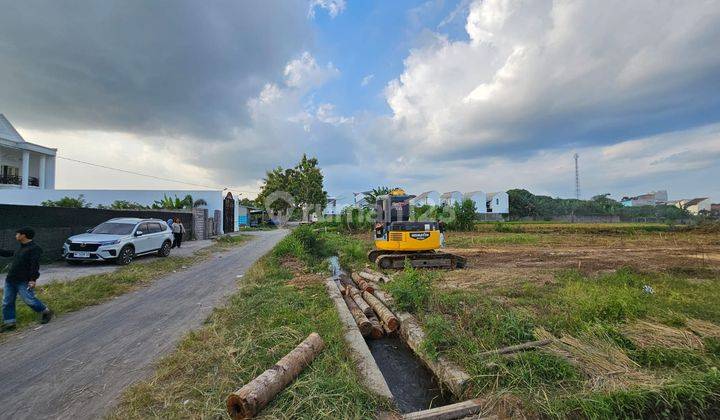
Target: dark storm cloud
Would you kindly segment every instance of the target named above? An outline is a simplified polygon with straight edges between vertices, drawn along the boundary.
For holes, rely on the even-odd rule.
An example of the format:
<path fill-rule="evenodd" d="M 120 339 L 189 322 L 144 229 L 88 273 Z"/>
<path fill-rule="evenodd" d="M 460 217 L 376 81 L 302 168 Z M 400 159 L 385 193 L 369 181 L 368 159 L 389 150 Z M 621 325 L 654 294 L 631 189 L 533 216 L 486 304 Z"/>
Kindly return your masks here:
<path fill-rule="evenodd" d="M 280 77 L 285 63 L 302 47 L 310 35 L 306 15 L 306 2 L 292 0 L 196 1 L 148 1 L 104 0 L 97 1 L 2 1 L 0 18 L 0 110 L 19 125 L 45 129 L 90 129 L 201 138 L 228 138 L 234 128 L 248 122 L 246 101 L 260 90 L 267 80 Z"/>

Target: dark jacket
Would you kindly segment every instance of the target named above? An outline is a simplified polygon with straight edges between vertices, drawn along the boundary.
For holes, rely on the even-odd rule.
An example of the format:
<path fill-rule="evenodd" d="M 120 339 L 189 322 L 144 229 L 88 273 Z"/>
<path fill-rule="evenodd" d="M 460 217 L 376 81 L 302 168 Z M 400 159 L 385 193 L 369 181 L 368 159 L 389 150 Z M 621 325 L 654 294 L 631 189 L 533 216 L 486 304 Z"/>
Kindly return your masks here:
<path fill-rule="evenodd" d="M 0 256 L 5 257 L 13 257 L 6 279 L 10 282 L 17 284 L 36 280 L 40 277 L 39 268 L 39 264 L 42 253 L 42 249 L 33 241 L 20 246 L 16 251 L 0 250 Z"/>

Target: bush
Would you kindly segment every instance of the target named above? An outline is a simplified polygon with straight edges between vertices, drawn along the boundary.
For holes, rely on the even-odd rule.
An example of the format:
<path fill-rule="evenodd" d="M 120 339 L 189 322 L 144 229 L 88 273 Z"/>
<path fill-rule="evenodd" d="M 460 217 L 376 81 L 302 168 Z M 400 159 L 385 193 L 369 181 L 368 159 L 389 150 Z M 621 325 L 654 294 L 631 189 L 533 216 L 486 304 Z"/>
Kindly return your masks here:
<path fill-rule="evenodd" d="M 467 199 L 462 201 L 462 203 L 455 203 L 453 207 L 455 218 L 448 225 L 449 230 L 461 231 L 473 231 L 475 227 L 476 213 L 477 210 L 474 201 Z"/>
<path fill-rule="evenodd" d="M 398 308 L 405 311 L 416 313 L 425 307 L 431 292 L 432 280 L 427 273 L 419 271 L 411 266 L 409 260 L 406 260 L 404 271 L 397 276 L 392 282 L 387 285 L 387 288 L 394 298 Z"/>
<path fill-rule="evenodd" d="M 84 199 L 84 195 L 80 194 L 77 198 L 69 197 L 67 196 L 55 201 L 51 200 L 42 201 L 41 205 L 47 207 L 54 207 L 77 208 L 88 208 L 92 205 Z"/>

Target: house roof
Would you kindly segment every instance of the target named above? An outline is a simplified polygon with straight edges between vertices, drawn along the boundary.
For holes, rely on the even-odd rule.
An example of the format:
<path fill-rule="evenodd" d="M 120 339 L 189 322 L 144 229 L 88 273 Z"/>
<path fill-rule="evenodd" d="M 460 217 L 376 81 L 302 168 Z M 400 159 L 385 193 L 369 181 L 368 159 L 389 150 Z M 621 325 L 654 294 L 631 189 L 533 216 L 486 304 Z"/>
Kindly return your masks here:
<path fill-rule="evenodd" d="M 699 204 L 700 203 L 703 201 L 708 200 L 707 196 L 703 198 L 695 198 L 690 200 L 685 203 L 684 204 L 685 207 L 687 207 Z"/>
<path fill-rule="evenodd" d="M 3 114 L 0 114 L 0 145 L 14 149 L 25 150 L 52 156 L 56 156 L 57 149 L 51 148 L 28 142 L 21 136 L 9 121 Z"/>
<path fill-rule="evenodd" d="M 19 143 L 26 142 L 9 121 L 4 115 L 0 113 L 0 138 L 14 142 Z"/>

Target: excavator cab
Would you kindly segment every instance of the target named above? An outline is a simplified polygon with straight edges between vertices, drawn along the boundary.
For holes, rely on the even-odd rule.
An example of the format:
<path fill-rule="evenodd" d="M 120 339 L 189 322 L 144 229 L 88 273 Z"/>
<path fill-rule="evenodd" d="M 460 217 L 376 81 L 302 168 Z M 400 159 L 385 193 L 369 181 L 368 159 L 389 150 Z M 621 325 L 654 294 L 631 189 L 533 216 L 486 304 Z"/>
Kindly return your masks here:
<path fill-rule="evenodd" d="M 465 262 L 464 258 L 451 254 L 438 252 L 441 246 L 441 235 L 439 223 L 434 221 L 410 221 L 410 200 L 416 196 L 406 194 L 403 190 L 397 189 L 386 195 L 378 197 L 375 204 L 376 220 L 375 218 L 374 237 L 375 249 L 368 254 L 369 260 L 382 268 L 403 268 L 406 258 L 410 260 L 413 266 L 418 267 L 457 268 L 464 266 Z"/>

